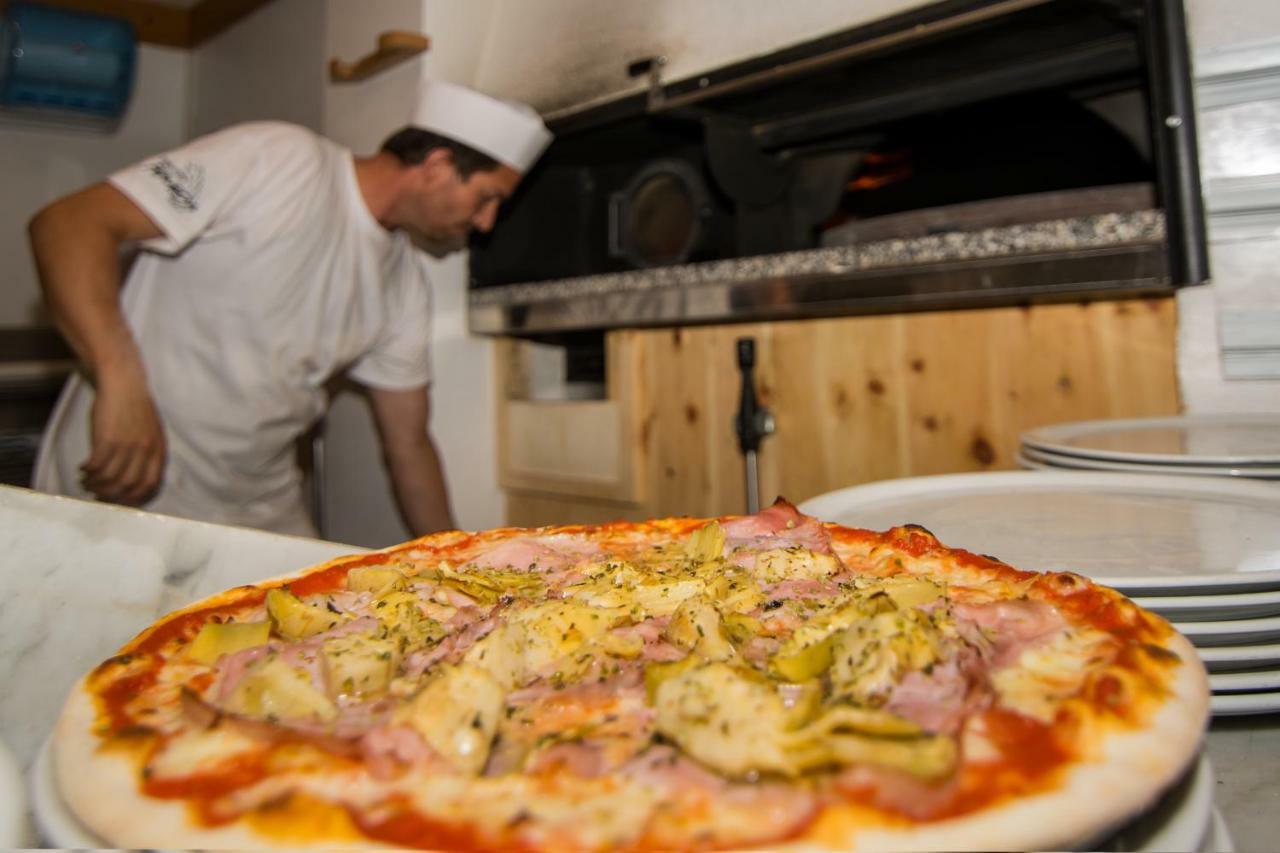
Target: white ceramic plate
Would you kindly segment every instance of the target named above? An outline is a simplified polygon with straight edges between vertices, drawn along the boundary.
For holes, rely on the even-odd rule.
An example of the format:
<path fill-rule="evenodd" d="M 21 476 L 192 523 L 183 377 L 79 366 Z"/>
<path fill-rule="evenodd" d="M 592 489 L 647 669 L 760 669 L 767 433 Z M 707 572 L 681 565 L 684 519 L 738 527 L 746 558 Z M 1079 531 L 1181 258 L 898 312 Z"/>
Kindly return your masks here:
<path fill-rule="evenodd" d="M 27 847 L 31 843 L 27 821 L 27 799 L 25 785 L 17 759 L 4 743 L 0 741 L 0 848 L 10 849 Z"/>
<path fill-rule="evenodd" d="M 1193 853 L 1202 849 L 1202 840 L 1214 830 L 1212 801 L 1214 774 L 1206 754 L 1202 754 L 1191 771 L 1151 809 L 1111 839 L 1111 849 L 1140 851 L 1185 851 Z M 85 829 L 66 807 L 56 787 L 50 743 L 46 738 L 32 768 L 33 810 L 39 834 L 47 846 L 69 849 L 92 849 L 105 847 L 102 842 Z"/>
<path fill-rule="evenodd" d="M 1267 414 L 1207 414 L 1152 418 L 1099 420 L 1065 423 L 1032 429 L 1022 434 L 1022 444 L 1038 450 L 1119 462 L 1227 466 L 1280 465 L 1280 416 Z"/>
<path fill-rule="evenodd" d="M 100 849 L 106 846 L 83 826 L 66 806 L 56 786 L 50 741 L 46 739 L 43 743 L 32 768 L 32 810 L 37 832 L 46 846 L 67 849 Z"/>
<path fill-rule="evenodd" d="M 1109 838 L 1103 850 L 1130 851 L 1185 851 L 1191 853 L 1199 851 L 1212 826 L 1214 775 L 1207 757 L 1203 754 L 1184 777 L 1149 810 L 1123 829 Z"/>
<path fill-rule="evenodd" d="M 1251 692 L 1280 691 L 1280 670 L 1261 670 L 1250 672 L 1222 673 L 1215 673 L 1208 676 L 1213 693 L 1236 693 Z"/>
<path fill-rule="evenodd" d="M 1041 451 L 1029 446 L 1025 446 L 1020 449 L 1018 461 L 1024 467 L 1039 469 L 1058 468 L 1139 473 L 1161 473 L 1181 475 L 1238 477 L 1267 480 L 1280 479 L 1280 466 L 1241 466 L 1181 465 L 1150 463 L 1122 462 Z"/>
<path fill-rule="evenodd" d="M 1260 618 L 1280 614 L 1280 589 L 1249 593 L 1226 593 L 1214 595 L 1162 596 L 1132 597 L 1138 604 L 1163 616 L 1172 621 L 1206 621 Z"/>
<path fill-rule="evenodd" d="M 799 509 L 826 521 L 879 530 L 911 522 L 925 526 L 947 545 L 994 556 L 1018 568 L 1045 571 L 1075 571 L 1132 594 L 1164 595 L 1280 589 L 1280 490 L 1274 484 L 1215 477 L 1182 477 L 1154 474 L 1137 477 L 1118 473 L 1055 470 L 986 472 L 890 480 L 838 490 L 805 501 Z"/>
<path fill-rule="evenodd" d="M 1192 622 L 1174 623 L 1175 628 L 1198 646 L 1221 646 L 1265 644 L 1280 643 L 1280 617 L 1268 617 L 1259 619 L 1247 619 L 1224 621 Z"/>
<path fill-rule="evenodd" d="M 1261 667 L 1280 668 L 1280 644 L 1262 644 L 1258 645 L 1206 647 L 1196 649 L 1202 661 L 1211 672 L 1235 671 Z"/>
<path fill-rule="evenodd" d="M 1271 713 L 1280 711 L 1280 692 L 1271 692 L 1216 694 L 1211 695 L 1211 711 L 1214 716 L 1226 716 Z"/>

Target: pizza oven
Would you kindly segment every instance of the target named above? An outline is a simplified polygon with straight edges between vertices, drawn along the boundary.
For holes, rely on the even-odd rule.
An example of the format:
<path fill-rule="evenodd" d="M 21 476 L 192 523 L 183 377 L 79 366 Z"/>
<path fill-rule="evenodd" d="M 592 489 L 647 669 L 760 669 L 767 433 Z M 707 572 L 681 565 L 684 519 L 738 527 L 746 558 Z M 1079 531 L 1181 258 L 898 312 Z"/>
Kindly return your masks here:
<path fill-rule="evenodd" d="M 476 236 L 471 259 L 471 327 L 478 332 L 537 334 L 627 326 L 783 318 L 1158 293 L 1208 278 L 1183 15 L 1178 0 L 988 0 L 981 2 L 942 2 L 691 78 L 667 81 L 660 55 L 631 63 L 627 70 L 646 84 L 643 93 L 547 117 L 557 137 L 490 234 Z"/>

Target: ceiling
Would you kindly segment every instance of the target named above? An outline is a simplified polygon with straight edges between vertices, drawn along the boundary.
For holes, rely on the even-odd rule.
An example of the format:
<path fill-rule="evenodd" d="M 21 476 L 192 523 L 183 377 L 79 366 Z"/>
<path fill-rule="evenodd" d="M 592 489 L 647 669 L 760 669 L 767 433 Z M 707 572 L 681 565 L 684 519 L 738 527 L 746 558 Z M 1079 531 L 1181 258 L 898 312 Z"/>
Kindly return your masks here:
<path fill-rule="evenodd" d="M 271 0 L 37 0 L 45 5 L 75 9 L 125 19 L 133 25 L 137 38 L 142 42 L 181 48 L 193 48 L 269 2 Z"/>

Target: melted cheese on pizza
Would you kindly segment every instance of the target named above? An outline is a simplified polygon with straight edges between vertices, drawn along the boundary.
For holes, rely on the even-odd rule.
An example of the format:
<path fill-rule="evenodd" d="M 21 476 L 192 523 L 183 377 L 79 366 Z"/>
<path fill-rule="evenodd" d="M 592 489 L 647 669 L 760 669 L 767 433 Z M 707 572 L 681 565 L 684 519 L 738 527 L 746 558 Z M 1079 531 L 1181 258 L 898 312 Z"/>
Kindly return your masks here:
<path fill-rule="evenodd" d="M 1168 628 L 1115 594 L 1065 576 L 1036 576 L 944 548 L 918 527 L 880 535 L 823 525 L 782 503 L 756 516 L 715 520 L 429 539 L 350 561 L 266 591 L 249 590 L 179 616 L 141 637 L 93 675 L 107 730 L 121 737 L 147 731 L 139 772 L 150 796 L 189 799 L 210 825 L 250 817 L 289 799 L 341 806 L 366 837 L 397 843 L 445 846 L 680 847 L 771 843 L 799 834 L 835 802 L 874 802 L 886 820 L 944 816 L 983 805 L 971 792 L 981 778 L 987 798 L 1051 783 L 1054 759 L 1029 764 L 1021 752 L 1044 749 L 1057 713 L 1125 664 L 1124 649 L 1157 641 Z M 1147 665 L 1125 677 L 1161 677 Z"/>

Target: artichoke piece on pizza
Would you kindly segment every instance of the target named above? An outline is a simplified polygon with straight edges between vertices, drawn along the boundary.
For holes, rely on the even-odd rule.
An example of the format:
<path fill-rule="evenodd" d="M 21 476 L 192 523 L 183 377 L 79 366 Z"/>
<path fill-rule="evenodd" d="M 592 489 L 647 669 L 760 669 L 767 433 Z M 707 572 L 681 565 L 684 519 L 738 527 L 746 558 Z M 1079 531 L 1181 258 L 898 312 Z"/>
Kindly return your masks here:
<path fill-rule="evenodd" d="M 834 695 L 859 702 L 871 703 L 886 697 L 908 672 L 924 670 L 942 659 L 943 636 L 930 615 L 918 609 L 900 611 L 883 612 L 854 623 L 833 638 L 832 661 L 829 673 Z"/>
<path fill-rule="evenodd" d="M 476 569 L 462 570 L 446 568 L 439 583 L 466 596 L 483 605 L 494 605 L 505 595 L 520 597 L 537 597 L 545 585 L 541 576 L 532 572 L 491 569 Z"/>
<path fill-rule="evenodd" d="M 733 778 L 772 772 L 792 777 L 811 771 L 851 764 L 867 764 L 888 767 L 927 779 L 941 777 L 953 769 L 958 753 L 952 737 L 924 733 L 919 727 L 888 713 L 838 708 L 796 728 L 796 715 L 790 712 L 773 683 L 755 671 L 717 662 L 689 668 L 659 684 L 654 696 L 657 729 L 702 763 Z"/>
<path fill-rule="evenodd" d="M 444 758 L 458 771 L 466 775 L 477 775 L 487 762 L 493 739 L 504 706 L 505 692 L 488 672 L 472 665 L 463 664 L 453 667 L 447 667 L 429 682 L 409 703 L 398 711 L 395 719 L 414 728 L 437 754 Z"/>
<path fill-rule="evenodd" d="M 892 577 L 880 581 L 876 586 L 890 597 L 899 608 L 912 608 L 930 604 L 943 598 L 945 594 L 945 586 L 927 579 L 911 577 Z"/>
<path fill-rule="evenodd" d="M 631 611 L 632 617 L 638 620 L 643 618 L 669 616 L 673 614 L 684 600 L 703 593 L 707 585 L 699 578 L 662 578 L 638 584 L 630 591 Z"/>
<path fill-rule="evenodd" d="M 400 660 L 398 644 L 390 639 L 376 637 L 370 634 L 350 634 L 325 640 L 322 647 L 322 664 L 329 695 L 335 699 L 346 697 L 362 697 L 383 692 L 395 676 Z"/>
<path fill-rule="evenodd" d="M 801 546 L 794 546 L 786 548 L 775 548 L 756 553 L 750 568 L 751 575 L 761 584 L 771 584 L 791 580 L 820 580 L 828 578 L 840 572 L 842 567 L 839 561 L 834 555 L 814 552 Z"/>
<path fill-rule="evenodd" d="M 719 522 L 714 520 L 694 531 L 690 536 L 685 545 L 685 552 L 690 562 L 696 565 L 722 560 L 726 541 L 726 534 Z"/>
<path fill-rule="evenodd" d="M 726 613 L 749 614 L 765 603 L 766 597 L 760 586 L 748 572 L 737 567 L 726 566 L 721 568 L 715 577 L 708 581 L 707 594 Z"/>
<path fill-rule="evenodd" d="M 424 613 L 421 599 L 415 593 L 405 590 L 394 590 L 382 595 L 373 605 L 372 614 L 381 624 L 384 633 L 402 643 L 407 647 L 437 642 L 448 634 L 444 626 Z"/>
<path fill-rule="evenodd" d="M 407 579 L 404 573 L 395 568 L 389 567 L 368 566 L 354 568 L 347 574 L 346 585 L 349 590 L 357 592 L 371 592 L 375 598 L 394 590 L 402 590 L 406 588 Z"/>
<path fill-rule="evenodd" d="M 718 610 L 704 596 L 694 596 L 684 600 L 673 614 L 664 632 L 666 637 L 676 646 L 707 660 L 725 660 L 735 656 L 735 650 L 724 631 L 722 618 Z"/>
<path fill-rule="evenodd" d="M 287 589 L 276 588 L 268 591 L 266 595 L 266 607 L 277 632 L 285 640 L 301 640 L 334 628 L 351 618 L 345 614 L 332 611 L 326 608 L 304 602 Z"/>
<path fill-rule="evenodd" d="M 790 635 L 773 656 L 770 662 L 770 669 L 774 674 L 791 681 L 803 681 L 817 676 L 832 666 L 835 637 L 850 626 L 884 612 L 893 612 L 896 608 L 891 598 L 883 594 L 855 593 L 817 611 Z"/>
<path fill-rule="evenodd" d="M 797 772 L 787 753 L 787 745 L 781 737 L 786 727 L 787 711 L 782 699 L 765 678 L 721 662 L 690 666 L 660 681 L 654 690 L 655 723 L 657 731 L 669 738 L 695 759 L 721 773 L 738 778 L 757 773 L 775 773 L 793 775 Z"/>
<path fill-rule="evenodd" d="M 267 644 L 269 639 L 271 623 L 266 621 L 254 622 L 209 622 L 202 627 L 187 649 L 187 656 L 193 661 L 207 665 L 213 665 L 221 656 Z"/>
<path fill-rule="evenodd" d="M 484 670 L 507 692 L 525 682 L 527 670 L 525 660 L 527 636 L 524 626 L 518 622 L 512 621 L 498 627 L 472 645 L 463 659 L 464 664 Z"/>
<path fill-rule="evenodd" d="M 572 655 L 585 644 L 599 637 L 626 618 L 628 613 L 623 608 L 598 608 L 574 602 L 548 601 L 522 609 L 512 615 L 513 622 L 521 627 L 524 633 L 523 665 L 526 672 L 538 673 L 562 658 Z"/>
<path fill-rule="evenodd" d="M 223 706 L 226 710 L 245 716 L 263 719 L 268 721 L 317 719 L 323 721 L 332 720 L 337 714 L 337 708 L 325 693 L 315 686 L 308 671 L 298 664 L 287 662 L 276 652 L 269 652 L 263 657 L 249 663 L 243 676 L 234 687 Z"/>

